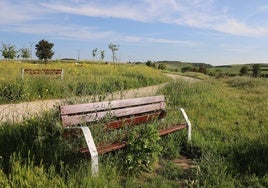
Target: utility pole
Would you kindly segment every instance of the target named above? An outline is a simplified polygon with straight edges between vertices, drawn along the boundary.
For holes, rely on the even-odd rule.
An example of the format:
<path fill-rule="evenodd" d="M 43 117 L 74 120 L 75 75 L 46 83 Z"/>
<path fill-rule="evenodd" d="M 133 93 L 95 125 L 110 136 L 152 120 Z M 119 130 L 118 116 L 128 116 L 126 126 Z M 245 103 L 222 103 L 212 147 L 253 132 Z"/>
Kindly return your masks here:
<path fill-rule="evenodd" d="M 79 62 L 80 58 L 80 50 L 77 50 L 77 59 Z"/>
<path fill-rule="evenodd" d="M 32 50 L 33 42 L 29 42 L 30 46 L 31 54 L 31 61 L 32 59 Z"/>

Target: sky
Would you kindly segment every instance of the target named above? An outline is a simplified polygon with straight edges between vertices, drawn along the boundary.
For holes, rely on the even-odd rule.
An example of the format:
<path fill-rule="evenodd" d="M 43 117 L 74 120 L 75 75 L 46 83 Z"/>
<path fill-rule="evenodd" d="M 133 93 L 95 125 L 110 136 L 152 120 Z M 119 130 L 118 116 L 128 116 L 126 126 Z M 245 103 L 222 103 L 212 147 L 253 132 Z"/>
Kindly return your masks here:
<path fill-rule="evenodd" d="M 32 50 L 35 60 L 35 45 L 42 39 L 54 43 L 53 49 L 55 53 L 52 59 L 71 58 L 87 60 L 100 59 L 99 53 L 94 59 L 92 49 L 105 50 L 105 61 L 112 61 L 112 54 L 108 47 L 110 43 L 118 45 L 120 50 L 116 51 L 117 60 L 121 62 L 149 61 L 162 61 L 160 60 L 191 62 L 201 62 L 213 65 L 220 65 L 254 63 L 268 63 L 268 0 L 262 0 L 0 0 L 0 43 L 15 45 L 17 49 L 28 48 Z"/>

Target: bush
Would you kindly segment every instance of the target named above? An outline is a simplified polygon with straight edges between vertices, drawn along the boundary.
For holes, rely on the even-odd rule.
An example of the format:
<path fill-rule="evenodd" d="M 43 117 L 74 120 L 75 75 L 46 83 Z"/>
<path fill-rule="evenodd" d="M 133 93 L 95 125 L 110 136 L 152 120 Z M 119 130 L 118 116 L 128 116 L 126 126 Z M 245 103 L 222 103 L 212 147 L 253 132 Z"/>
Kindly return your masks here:
<path fill-rule="evenodd" d="M 128 136 L 128 145 L 124 154 L 125 156 L 124 165 L 129 175 L 134 175 L 134 176 L 138 175 L 142 172 L 147 171 L 145 172 L 149 172 L 151 171 L 154 164 L 158 159 L 158 155 L 162 148 L 160 147 L 159 142 L 160 139 L 159 134 L 155 126 L 151 125 L 147 125 L 141 128 L 135 128 Z"/>
<path fill-rule="evenodd" d="M 242 68 L 241 66 L 240 72 L 241 76 L 247 75 L 249 71 L 249 70 L 248 66 L 243 66 Z"/>
<path fill-rule="evenodd" d="M 158 69 L 163 70 L 167 69 L 166 68 L 166 65 L 164 64 L 159 64 L 158 67 Z"/>

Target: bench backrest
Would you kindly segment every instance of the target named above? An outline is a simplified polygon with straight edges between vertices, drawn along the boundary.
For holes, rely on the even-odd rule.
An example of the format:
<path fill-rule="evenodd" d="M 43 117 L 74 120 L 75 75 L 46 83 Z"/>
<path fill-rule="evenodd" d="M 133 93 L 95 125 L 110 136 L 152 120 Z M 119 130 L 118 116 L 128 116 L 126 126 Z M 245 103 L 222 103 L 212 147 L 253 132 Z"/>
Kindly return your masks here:
<path fill-rule="evenodd" d="M 25 73 L 33 75 L 41 74 L 45 74 L 48 75 L 46 74 L 55 75 L 61 75 L 61 79 L 63 79 L 63 69 L 22 69 L 21 72 L 21 77 L 24 78 L 24 75 Z"/>
<path fill-rule="evenodd" d="M 60 106 L 60 112 L 62 121 L 62 125 L 66 127 L 70 127 L 80 125 L 86 123 L 92 123 L 109 119 L 107 124 L 107 129 L 119 128 L 126 124 L 137 124 L 150 121 L 156 118 L 160 118 L 164 116 L 166 111 L 165 98 L 162 94 L 161 96 L 156 96 L 139 98 L 119 100 L 102 102 L 91 103 Z"/>

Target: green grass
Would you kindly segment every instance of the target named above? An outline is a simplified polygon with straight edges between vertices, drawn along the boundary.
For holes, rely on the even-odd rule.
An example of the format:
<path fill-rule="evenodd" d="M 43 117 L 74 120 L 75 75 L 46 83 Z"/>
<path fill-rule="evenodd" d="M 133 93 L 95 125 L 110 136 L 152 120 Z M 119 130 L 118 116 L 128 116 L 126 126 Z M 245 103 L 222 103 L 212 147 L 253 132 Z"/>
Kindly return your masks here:
<path fill-rule="evenodd" d="M 162 83 L 170 80 L 166 76 L 162 75 L 160 71 L 149 68 L 143 65 L 116 64 L 118 65 L 111 64 L 83 63 L 78 64 L 72 63 L 51 63 L 46 65 L 42 64 L 33 64 L 4 61 L 0 63 L 0 104 L 44 99 L 61 98 L 69 98 L 75 96 L 98 95 L 102 98 L 115 91 L 119 91 Z M 20 74 L 22 68 L 42 69 L 43 68 L 47 69 L 60 68 L 64 70 L 64 79 L 56 78 L 52 76 L 44 75 L 25 75 L 22 80 Z"/>
<path fill-rule="evenodd" d="M 184 107 L 192 122 L 193 126 L 193 155 L 201 157 L 198 161 L 201 171 L 197 173 L 195 179 L 197 185 L 207 187 L 234 187 L 255 186 L 251 180 L 254 179 L 255 183 L 265 187 L 267 186 L 268 160 L 266 156 L 268 155 L 268 97 L 267 93 L 268 89 L 268 79 L 260 79 L 237 77 L 239 78 L 228 78 L 215 81 L 197 82 L 190 85 L 186 82 L 180 81 L 172 83 L 163 91 L 173 106 L 180 106 Z"/>
<path fill-rule="evenodd" d="M 211 68 L 208 70 L 213 72 L 216 71 L 216 72 L 219 71 L 224 74 L 235 75 L 239 75 L 240 73 L 240 69 L 244 66 L 248 66 L 249 69 L 252 68 L 252 65 L 248 64 L 233 64 L 235 65 L 221 66 L 216 66 L 212 68 Z M 264 74 L 268 74 L 267 68 L 267 64 L 261 64 L 261 69 L 262 69 L 261 73 Z"/>
<path fill-rule="evenodd" d="M 135 177 L 126 174 L 126 170 L 129 166 L 124 165 L 126 153 L 133 155 L 137 152 L 142 153 L 141 142 L 136 141 L 135 150 L 122 150 L 104 155 L 100 159 L 100 177 L 92 177 L 88 157 L 79 154 L 72 149 L 72 143 L 62 137 L 63 131 L 59 117 L 59 112 L 53 111 L 36 116 L 17 124 L 3 124 L 0 128 L 0 186 L 5 187 L 110 187 L 175 187 L 179 185 L 191 187 L 268 187 L 268 123 L 268 80 L 260 78 L 240 77 L 232 77 L 234 78 L 206 79 L 202 81 L 189 83 L 182 80 L 173 81 L 158 93 L 165 95 L 168 105 L 168 109 L 183 107 L 187 113 L 192 123 L 192 141 L 191 148 L 186 141 L 186 130 L 171 135 L 154 143 L 157 149 L 159 144 L 161 151 L 158 156 L 159 163 L 156 161 L 150 172 L 143 173 Z M 195 166 L 192 170 L 186 171 L 178 168 L 169 162 L 181 154 L 188 155 L 195 161 Z M 165 121 L 169 124 L 180 121 L 177 111 L 168 110 L 168 115 Z M 93 133 L 99 143 L 111 138 L 111 134 L 105 135 L 99 130 L 94 128 Z M 151 125 L 158 128 L 159 124 L 155 122 Z M 132 132 L 137 134 L 136 130 L 128 130 Z M 142 138 L 143 142 L 147 142 L 146 138 Z"/>

